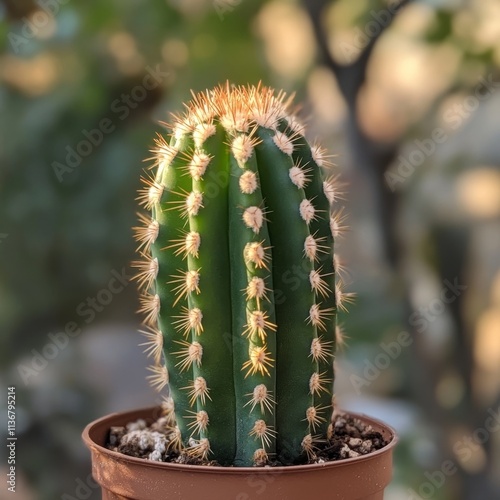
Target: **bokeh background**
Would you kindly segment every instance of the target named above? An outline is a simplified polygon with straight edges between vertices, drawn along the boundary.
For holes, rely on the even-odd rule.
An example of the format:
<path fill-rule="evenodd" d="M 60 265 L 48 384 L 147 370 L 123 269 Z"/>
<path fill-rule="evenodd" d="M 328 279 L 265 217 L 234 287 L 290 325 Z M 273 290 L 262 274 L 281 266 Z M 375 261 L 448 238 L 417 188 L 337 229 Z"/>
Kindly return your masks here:
<path fill-rule="evenodd" d="M 338 246 L 348 271 L 345 279 L 358 298 L 342 321 L 349 337 L 347 348 L 338 355 L 337 394 L 343 407 L 380 417 L 396 428 L 401 440 L 396 452 L 394 480 L 387 492 L 386 499 L 487 500 L 500 498 L 500 161 L 500 2 L 496 0 L 437 0 L 397 2 L 334 0 L 164 0 L 152 2 L 141 0 L 1 0 L 0 5 L 0 103 L 1 107 L 0 234 L 0 351 L 2 388 L 17 387 L 18 500 L 100 498 L 97 489 L 87 485 L 90 471 L 89 454 L 79 440 L 84 424 L 107 413 L 157 403 L 158 395 L 145 383 L 147 360 L 138 344 L 137 291 L 128 279 L 135 246 L 130 228 L 134 225 L 139 174 L 161 120 L 188 98 L 190 89 L 201 90 L 227 80 L 238 84 L 263 82 L 296 93 L 312 139 L 318 137 L 331 152 L 348 192 L 349 231 Z M 2 484 L 0 498 L 10 498 Z M 0 401 L 5 415 L 6 394 Z M 0 466 L 4 478 L 5 459 Z"/>

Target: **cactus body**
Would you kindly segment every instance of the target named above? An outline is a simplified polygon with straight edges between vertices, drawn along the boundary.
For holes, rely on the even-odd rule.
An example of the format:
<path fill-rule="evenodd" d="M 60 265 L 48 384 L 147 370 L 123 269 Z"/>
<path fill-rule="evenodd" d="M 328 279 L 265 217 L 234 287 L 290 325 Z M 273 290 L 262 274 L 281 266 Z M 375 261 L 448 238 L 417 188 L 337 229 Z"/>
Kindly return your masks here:
<path fill-rule="evenodd" d="M 333 241 L 342 223 L 331 215 L 331 202 L 335 201 L 337 187 L 321 172 L 327 161 L 322 149 L 309 145 L 283 94 L 261 87 L 220 87 L 195 96 L 184 115 L 175 117 L 170 141 L 157 139 L 155 176 L 146 179 L 140 200 L 151 214 L 136 231 L 143 259 L 137 263 L 139 281 L 143 286 L 142 309 L 148 326 L 148 349 L 155 361 L 153 381 L 160 389 L 169 384 L 179 435 L 177 446 L 202 459 L 212 458 L 224 465 L 262 465 L 275 456 L 284 463 L 294 463 L 302 456 L 314 457 L 315 443 L 328 435 L 333 407 L 333 362 L 336 345 L 336 313 L 343 297 L 335 276 Z"/>

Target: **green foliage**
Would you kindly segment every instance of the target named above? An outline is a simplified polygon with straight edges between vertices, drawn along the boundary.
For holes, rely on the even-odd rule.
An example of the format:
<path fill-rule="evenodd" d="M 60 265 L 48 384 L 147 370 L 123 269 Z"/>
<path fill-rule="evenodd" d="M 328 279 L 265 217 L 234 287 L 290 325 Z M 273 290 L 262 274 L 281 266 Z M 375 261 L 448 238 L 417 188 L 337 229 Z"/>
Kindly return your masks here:
<path fill-rule="evenodd" d="M 430 43 L 441 43 L 452 35 L 453 31 L 453 25 L 454 13 L 449 11 L 443 10 L 437 10 L 433 24 L 430 30 L 426 34 L 426 40 Z"/>

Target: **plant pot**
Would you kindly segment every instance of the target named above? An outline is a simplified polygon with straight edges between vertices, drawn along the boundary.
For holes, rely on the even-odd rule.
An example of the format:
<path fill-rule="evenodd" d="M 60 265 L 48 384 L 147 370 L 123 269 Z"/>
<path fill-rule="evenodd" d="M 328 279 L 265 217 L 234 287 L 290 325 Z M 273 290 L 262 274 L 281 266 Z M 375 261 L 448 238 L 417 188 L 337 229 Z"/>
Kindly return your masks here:
<path fill-rule="evenodd" d="M 127 456 L 107 449 L 105 445 L 111 427 L 124 425 L 141 418 L 151 424 L 159 415 L 159 408 L 148 408 L 122 413 L 115 413 L 95 421 L 86 427 L 82 436 L 86 445 L 91 451 L 93 477 L 101 487 L 103 500 L 251 500 L 257 499 L 290 500 L 302 500 L 306 498 L 337 500 L 352 500 L 356 499 L 383 500 L 384 490 L 391 480 L 392 472 L 392 453 L 397 440 L 394 430 L 380 421 L 358 414 L 349 414 L 369 424 L 389 442 L 384 448 L 364 456 L 319 464 L 270 468 L 232 467 L 215 467 L 156 462 Z"/>

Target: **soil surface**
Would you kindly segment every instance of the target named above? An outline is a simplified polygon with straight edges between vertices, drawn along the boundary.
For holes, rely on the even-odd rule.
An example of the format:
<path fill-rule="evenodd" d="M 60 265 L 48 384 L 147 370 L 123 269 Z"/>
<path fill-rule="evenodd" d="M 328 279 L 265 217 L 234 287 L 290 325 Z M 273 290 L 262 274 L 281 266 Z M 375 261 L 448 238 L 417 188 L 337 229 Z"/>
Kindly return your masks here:
<path fill-rule="evenodd" d="M 170 419 L 165 417 L 161 417 L 149 426 L 146 421 L 141 419 L 130 423 L 125 427 L 111 427 L 106 448 L 130 456 L 157 461 L 199 465 L 218 465 L 216 461 L 201 460 L 186 453 L 173 451 L 176 447 L 177 435 Z M 379 432 L 377 432 L 369 425 L 364 424 L 361 420 L 352 417 L 348 414 L 338 413 L 333 418 L 333 433 L 331 439 L 315 442 L 313 453 L 303 455 L 294 465 L 328 462 L 361 456 L 382 448 L 388 443 Z M 259 466 L 278 466 L 287 465 L 271 457 L 271 461 L 255 464 Z"/>

